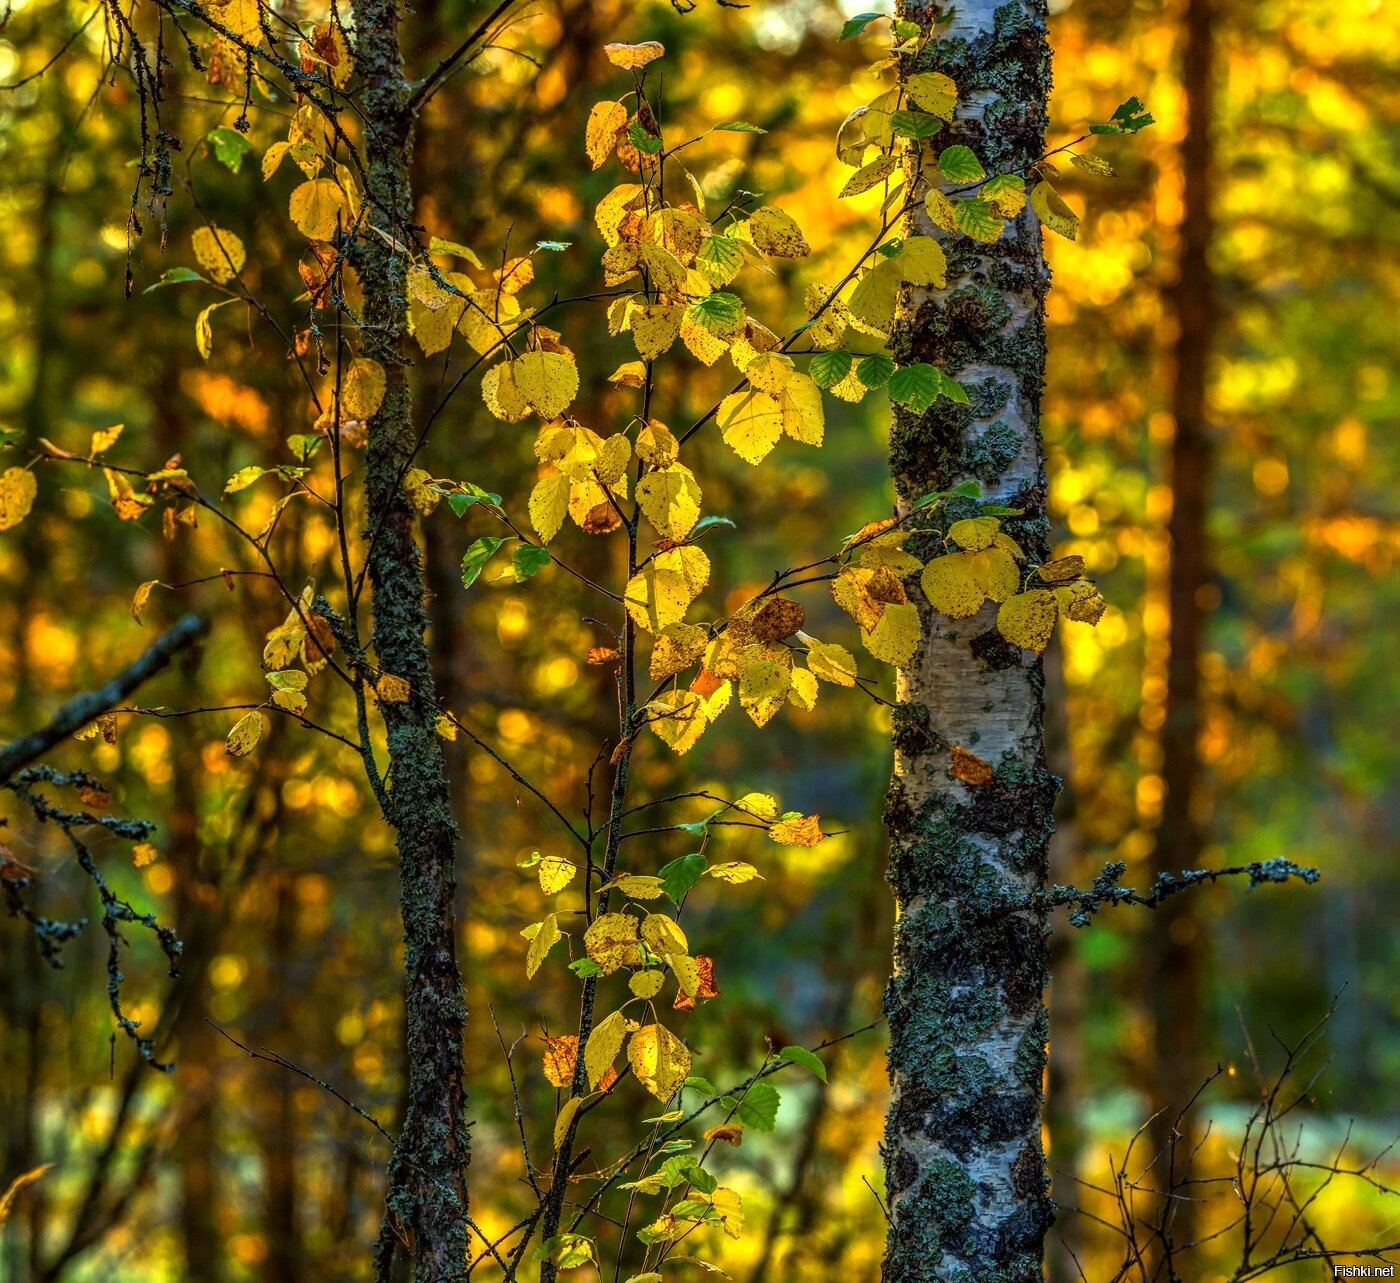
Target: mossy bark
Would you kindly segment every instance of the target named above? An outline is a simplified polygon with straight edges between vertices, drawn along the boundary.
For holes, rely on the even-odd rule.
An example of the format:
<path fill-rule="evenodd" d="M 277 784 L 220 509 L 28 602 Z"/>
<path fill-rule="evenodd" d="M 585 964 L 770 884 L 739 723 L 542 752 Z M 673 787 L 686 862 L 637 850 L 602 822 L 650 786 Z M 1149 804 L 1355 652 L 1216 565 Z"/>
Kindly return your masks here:
<path fill-rule="evenodd" d="M 889 877 L 897 901 L 893 975 L 886 992 L 892 1100 L 883 1144 L 890 1219 L 883 1283 L 1040 1283 L 1044 1236 L 1052 1220 L 1041 1134 L 1047 1020 L 1043 997 L 1048 969 L 1044 913 L 1021 906 L 1045 880 L 1057 780 L 1046 767 L 1042 729 L 1042 667 L 1039 659 L 1004 642 L 995 629 L 995 605 L 966 621 L 949 621 L 923 606 L 924 643 L 901 677 L 894 729 L 895 769 L 886 812 L 891 848 Z M 891 463 L 901 513 L 922 495 L 976 478 L 988 502 L 1023 510 L 1004 526 L 1035 561 L 1047 556 L 1046 488 L 1039 418 L 1046 352 L 1043 307 L 1048 280 L 1037 222 L 1028 209 L 990 247 L 944 237 L 950 268 L 947 289 L 914 289 L 902 306 L 895 342 L 899 361 L 931 361 L 969 388 L 969 407 L 941 400 L 925 414 L 898 413 L 892 432 Z M 1043 152 L 1050 71 L 1046 0 L 960 2 L 916 67 L 950 74 L 959 87 L 958 117 L 928 145 L 936 151 L 958 142 L 973 147 L 990 173 L 1025 173 Z M 994 781 L 974 788 L 951 779 L 948 769 L 954 745 L 975 753 L 995 767 Z M 899 14 L 928 29 L 935 5 L 905 0 Z M 910 230 L 941 237 L 919 210 Z M 955 501 L 954 517 L 976 515 L 977 500 Z"/>
<path fill-rule="evenodd" d="M 466 1013 L 457 961 L 453 904 L 455 829 L 436 721 L 435 693 L 425 629 L 423 560 L 414 535 L 415 512 L 400 482 L 416 443 L 404 350 L 407 330 L 404 245 L 413 219 L 410 174 L 415 120 L 403 71 L 396 0 L 353 0 L 356 68 L 365 83 L 362 98 L 368 217 L 378 230 L 360 235 L 354 253 L 364 290 L 363 352 L 386 368 L 386 394 L 369 428 L 366 465 L 369 578 L 372 592 L 373 644 L 378 669 L 408 681 L 415 697 L 403 702 L 381 704 L 389 756 L 389 822 L 395 830 L 399 855 L 405 956 L 406 1107 L 388 1174 L 386 1226 L 376 1255 L 376 1276 L 387 1279 L 398 1243 L 414 1256 L 414 1279 L 429 1283 L 455 1277 L 466 1267 L 467 1166 L 469 1159 L 462 1044 Z"/>

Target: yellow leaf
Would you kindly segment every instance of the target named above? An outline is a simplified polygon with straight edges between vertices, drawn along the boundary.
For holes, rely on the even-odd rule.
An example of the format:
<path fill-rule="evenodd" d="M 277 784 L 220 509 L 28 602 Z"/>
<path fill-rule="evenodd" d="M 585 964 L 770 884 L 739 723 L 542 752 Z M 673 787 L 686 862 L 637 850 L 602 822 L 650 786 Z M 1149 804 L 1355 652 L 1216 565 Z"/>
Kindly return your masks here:
<path fill-rule="evenodd" d="M 846 198 L 860 194 L 883 182 L 895 171 L 898 162 L 894 156 L 881 156 L 862 167 L 849 178 L 838 194 L 838 198 Z"/>
<path fill-rule="evenodd" d="M 895 666 L 906 666 L 916 652 L 921 636 L 921 628 L 916 607 L 911 603 L 887 604 L 880 620 L 872 630 L 862 633 L 862 642 L 873 656 Z"/>
<path fill-rule="evenodd" d="M 585 932 L 584 945 L 587 954 L 605 974 L 612 974 L 625 965 L 632 964 L 639 956 L 637 919 L 622 913 L 607 913 L 598 916 Z"/>
<path fill-rule="evenodd" d="M 210 226 L 198 227 L 191 235 L 192 247 L 197 261 L 215 283 L 225 284 L 232 280 L 242 269 L 246 261 L 245 247 L 241 239 L 230 231 Z"/>
<path fill-rule="evenodd" d="M 0 474 L 0 530 L 8 530 L 18 525 L 30 512 L 37 493 L 37 482 L 34 474 L 27 469 L 12 467 Z"/>
<path fill-rule="evenodd" d="M 1080 220 L 1072 209 L 1047 182 L 1042 181 L 1033 187 L 1030 194 L 1030 203 L 1043 225 L 1070 240 L 1076 240 Z"/>
<path fill-rule="evenodd" d="M 590 1088 L 595 1087 L 612 1065 L 625 1039 L 626 1021 L 621 1011 L 615 1011 L 596 1024 L 587 1041 L 584 1053 L 585 1068 Z M 642 974 L 662 974 L 658 972 Z"/>
<path fill-rule="evenodd" d="M 855 621 L 862 630 L 873 629 L 883 616 L 885 604 L 873 598 L 868 590 L 868 586 L 873 576 L 874 571 L 848 568 L 842 570 L 831 584 L 830 592 L 837 605 Z"/>
<path fill-rule="evenodd" d="M 152 590 L 162 582 L 158 580 L 152 580 L 141 583 L 134 594 L 129 609 L 130 616 L 140 625 L 141 615 L 148 603 Z"/>
<path fill-rule="evenodd" d="M 1051 583 L 1060 583 L 1078 578 L 1085 573 L 1085 562 L 1083 556 L 1073 555 L 1046 562 L 1038 568 L 1037 574 L 1043 581 Z"/>
<path fill-rule="evenodd" d="M 758 818 L 770 821 L 775 820 L 778 815 L 778 803 L 771 795 L 755 792 L 751 792 L 739 798 L 735 803 L 735 807 Z"/>
<path fill-rule="evenodd" d="M 768 256 L 795 259 L 804 257 L 810 253 L 810 247 L 794 219 L 783 210 L 773 207 L 756 210 L 743 227 L 755 247 Z"/>
<path fill-rule="evenodd" d="M 637 307 L 633 313 L 631 326 L 634 340 L 639 356 L 646 361 L 653 360 L 664 353 L 672 346 L 679 335 L 685 310 L 683 306 L 658 304 Z"/>
<path fill-rule="evenodd" d="M 560 352 L 535 351 L 526 353 L 513 362 L 514 379 L 517 390 L 537 413 L 547 421 L 558 418 L 574 399 L 579 387 L 579 377 L 577 367 L 572 357 Z"/>
<path fill-rule="evenodd" d="M 494 416 L 506 422 L 514 423 L 523 419 L 530 413 L 530 403 L 518 386 L 515 375 L 515 361 L 505 360 L 489 369 L 483 377 L 481 386 L 483 399 L 487 407 Z"/>
<path fill-rule="evenodd" d="M 974 579 L 990 600 L 1001 604 L 1017 592 L 1021 582 L 1020 570 L 1013 556 L 1003 548 L 996 546 L 966 555 Z"/>
<path fill-rule="evenodd" d="M 562 937 L 556 914 L 549 914 L 538 926 L 530 940 L 526 962 L 527 980 L 532 980 L 552 948 Z"/>
<path fill-rule="evenodd" d="M 704 700 L 693 691 L 678 691 L 660 693 L 648 706 L 648 725 L 675 753 L 683 755 L 698 742 L 708 723 Z"/>
<path fill-rule="evenodd" d="M 665 54 L 665 47 L 659 41 L 647 41 L 637 44 L 611 43 L 604 46 L 604 51 L 610 62 L 623 69 L 638 69 L 646 66 Z"/>
<path fill-rule="evenodd" d="M 445 713 L 439 715 L 435 721 L 434 730 L 437 735 L 451 742 L 455 742 L 458 735 L 458 729 L 456 723 Z"/>
<path fill-rule="evenodd" d="M 666 1101 L 675 1093 L 689 1073 L 691 1065 L 691 1055 L 681 1040 L 659 1023 L 643 1027 L 633 1034 L 628 1046 L 628 1058 L 637 1079 L 657 1100 Z"/>
<path fill-rule="evenodd" d="M 386 374 L 381 364 L 373 359 L 361 357 L 354 360 L 343 370 L 341 386 L 341 403 L 342 417 L 351 420 L 370 420 L 381 406 L 386 390 Z"/>
<path fill-rule="evenodd" d="M 617 386 L 639 389 L 645 387 L 646 367 L 642 361 L 633 361 L 622 364 L 607 380 Z"/>
<path fill-rule="evenodd" d="M 1107 602 L 1094 584 L 1083 580 L 1054 589 L 1055 595 L 1065 616 L 1072 621 L 1097 625 L 1107 608 Z"/>
<path fill-rule="evenodd" d="M 318 178 L 303 183 L 293 190 L 289 203 L 289 216 L 298 230 L 311 241 L 330 241 L 342 223 L 347 207 L 345 196 L 336 182 L 327 178 Z"/>
<path fill-rule="evenodd" d="M 779 642 L 744 647 L 737 657 L 740 703 L 757 726 L 764 726 L 774 716 L 785 700 L 790 687 L 793 668 L 791 652 Z"/>
<path fill-rule="evenodd" d="M 778 397 L 778 402 L 781 412 L 783 429 L 788 436 L 804 444 L 821 446 L 824 436 L 824 410 L 820 387 L 806 374 L 793 371 L 788 377 Z"/>
<path fill-rule="evenodd" d="M 541 890 L 547 895 L 553 895 L 567 887 L 576 875 L 578 867 L 567 858 L 555 855 L 549 855 L 542 858 L 538 867 L 538 877 Z"/>
<path fill-rule="evenodd" d="M 212 354 L 212 345 L 213 339 L 211 317 L 213 311 L 217 308 L 218 304 L 213 304 L 203 309 L 197 316 L 195 328 L 196 348 L 203 359 L 208 360 Z"/>
<path fill-rule="evenodd" d="M 565 1101 L 561 1107 L 553 1129 L 553 1144 L 556 1151 L 560 1149 L 566 1138 L 580 1108 L 584 1103 L 586 1097 L 576 1096 Z"/>
<path fill-rule="evenodd" d="M 639 573 L 629 580 L 624 593 L 624 603 L 636 624 L 647 631 L 656 632 L 670 624 L 682 622 L 689 607 L 709 581 L 710 565 L 708 556 L 698 547 L 688 545 L 657 553 Z"/>
<path fill-rule="evenodd" d="M 385 673 L 380 676 L 375 688 L 376 697 L 381 704 L 404 703 L 411 699 L 412 692 L 410 684 L 404 679 L 398 676 Z"/>
<path fill-rule="evenodd" d="M 702 656 L 708 643 L 708 634 L 701 626 L 679 623 L 667 626 L 657 635 L 651 655 L 649 673 L 653 681 L 662 681 L 688 668 Z"/>
<path fill-rule="evenodd" d="M 782 845 L 805 847 L 814 847 L 825 837 L 820 828 L 820 817 L 815 815 L 786 818 L 770 826 L 768 833 L 771 840 Z"/>
<path fill-rule="evenodd" d="M 769 454 L 784 430 L 784 417 L 779 404 L 767 394 L 750 391 L 733 393 L 723 398 L 717 416 L 717 422 L 726 443 L 747 462 L 755 466 Z"/>
<path fill-rule="evenodd" d="M 951 120 L 957 101 L 957 88 L 955 82 L 946 74 L 939 72 L 926 72 L 908 76 L 904 85 L 905 92 L 916 107 L 947 120 Z"/>
<path fill-rule="evenodd" d="M 905 281 L 913 285 L 945 287 L 947 267 L 945 254 L 940 244 L 934 238 L 923 236 L 913 236 L 904 240 L 896 261 Z"/>
<path fill-rule="evenodd" d="M 143 842 L 138 844 L 133 848 L 132 855 L 133 866 L 138 869 L 146 867 L 158 860 L 159 852 L 155 845 L 149 842 Z"/>
<path fill-rule="evenodd" d="M 652 952 L 660 956 L 689 954 L 687 938 L 677 923 L 666 914 L 648 914 L 643 920 L 640 930 L 641 936 Z"/>
<path fill-rule="evenodd" d="M 893 326 L 899 288 L 902 282 L 900 267 L 896 261 L 886 260 L 866 271 L 857 284 L 846 305 L 851 319 L 880 334 L 887 334 Z"/>
<path fill-rule="evenodd" d="M 617 135 L 627 126 L 628 112 L 623 103 L 612 101 L 596 103 L 590 111 L 586 127 L 585 148 L 595 170 L 602 166 L 612 152 L 617 141 Z"/>
<path fill-rule="evenodd" d="M 807 659 L 808 668 L 817 677 L 832 684 L 847 687 L 855 687 L 857 674 L 857 663 L 851 652 L 842 646 L 812 640 L 809 644 Z"/>
<path fill-rule="evenodd" d="M 818 698 L 819 688 L 816 676 L 806 669 L 794 667 L 790 675 L 790 686 L 787 696 L 789 702 L 806 711 L 813 710 Z"/>
<path fill-rule="evenodd" d="M 678 334 L 688 350 L 705 365 L 711 366 L 730 349 L 729 344 L 724 340 L 716 336 L 693 318 L 688 308 L 683 315 Z"/>
<path fill-rule="evenodd" d="M 19 1190 L 40 1179 L 54 1164 L 43 1164 L 22 1173 L 13 1179 L 0 1197 L 0 1228 L 4 1227 Z"/>
<path fill-rule="evenodd" d="M 738 1147 L 742 1144 L 743 1124 L 738 1122 L 728 1122 L 719 1124 L 706 1130 L 703 1134 L 703 1139 L 708 1142 L 723 1141 L 734 1147 Z M 661 1275 L 655 1275 L 656 1283 L 661 1283 Z M 635 1280 L 629 1280 L 628 1283 L 635 1283 Z"/>
<path fill-rule="evenodd" d="M 263 719 L 260 713 L 254 711 L 248 713 L 236 722 L 226 737 L 226 752 L 231 756 L 240 757 L 249 754 L 260 740 L 263 732 Z"/>
<path fill-rule="evenodd" d="M 690 469 L 677 463 L 648 473 L 638 485 L 636 496 L 643 512 L 650 523 L 663 538 L 679 541 L 686 537 L 700 516 L 701 489 Z"/>
<path fill-rule="evenodd" d="M 695 998 L 698 990 L 700 979 L 699 967 L 694 959 L 684 954 L 665 955 L 665 960 L 677 978 L 680 990 L 691 999 Z"/>
<path fill-rule="evenodd" d="M 966 551 L 976 552 L 992 546 L 1000 527 L 1000 520 L 995 517 L 985 516 L 955 521 L 948 528 L 948 538 Z"/>
<path fill-rule="evenodd" d="M 706 874 L 733 885 L 743 884 L 760 876 L 756 868 L 750 864 L 739 862 L 727 862 L 713 865 L 706 870 Z"/>
<path fill-rule="evenodd" d="M 662 423 L 656 420 L 649 420 L 638 433 L 635 449 L 636 455 L 645 462 L 658 469 L 667 467 L 677 459 L 678 443 L 673 433 Z M 633 363 L 640 367 L 640 363 Z"/>
<path fill-rule="evenodd" d="M 974 572 L 970 554 L 955 553 L 933 558 L 925 567 L 921 576 L 921 587 L 926 597 L 935 610 L 951 619 L 971 618 L 979 611 L 987 597 L 987 591 Z"/>
<path fill-rule="evenodd" d="M 598 452 L 598 460 L 593 470 L 598 480 L 605 485 L 614 486 L 621 481 L 630 463 L 632 456 L 631 443 L 623 433 L 616 433 L 605 440 Z"/>
<path fill-rule="evenodd" d="M 567 510 L 570 492 L 569 478 L 562 473 L 553 472 L 540 479 L 532 490 L 529 500 L 529 514 L 533 528 L 544 543 L 550 542 L 561 527 Z"/>
<path fill-rule="evenodd" d="M 431 486 L 432 475 L 424 469 L 412 468 L 404 475 L 403 489 L 417 512 L 424 516 L 431 515 L 441 501 L 442 494 Z"/>
<path fill-rule="evenodd" d="M 235 36 L 251 45 L 259 45 L 263 38 L 260 15 L 260 0 L 229 0 L 217 10 L 217 19 Z"/>
<path fill-rule="evenodd" d="M 599 202 L 595 210 L 595 223 L 608 246 L 616 245 L 620 239 L 620 228 L 627 216 L 643 199 L 643 188 L 635 184 L 624 184 L 615 188 Z"/>
<path fill-rule="evenodd" d="M 629 987 L 634 996 L 644 999 L 649 999 L 655 996 L 663 988 L 665 981 L 664 973 L 659 970 L 648 970 L 634 973 L 629 979 Z"/>
<path fill-rule="evenodd" d="M 663 895 L 662 881 L 659 877 L 627 874 L 616 878 L 611 885 L 630 898 L 644 901 L 658 899 Z"/>
<path fill-rule="evenodd" d="M 1058 604 L 1054 591 L 1047 589 L 1034 589 L 1012 597 L 1001 606 L 998 612 L 997 629 L 1006 640 L 1014 645 L 1039 653 L 1043 651 L 1051 639 L 1058 614 Z"/>

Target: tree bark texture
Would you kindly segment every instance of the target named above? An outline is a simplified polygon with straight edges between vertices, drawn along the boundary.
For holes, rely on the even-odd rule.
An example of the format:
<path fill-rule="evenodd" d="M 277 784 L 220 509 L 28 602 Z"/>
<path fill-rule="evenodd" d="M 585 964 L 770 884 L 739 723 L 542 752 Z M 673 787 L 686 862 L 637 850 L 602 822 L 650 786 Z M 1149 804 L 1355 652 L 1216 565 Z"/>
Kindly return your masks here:
<path fill-rule="evenodd" d="M 900 679 L 894 727 L 895 769 L 887 804 L 891 881 L 897 905 L 892 978 L 886 992 L 892 1098 L 883 1146 L 890 1220 L 883 1283 L 1040 1283 L 1044 1236 L 1052 1220 L 1041 1135 L 1047 1018 L 1043 998 L 1048 972 L 1045 914 L 1024 904 L 1044 882 L 1058 781 L 1046 767 L 1042 730 L 1042 664 L 995 632 L 995 605 L 962 622 L 943 619 L 922 603 L 924 641 Z M 975 478 L 987 501 L 1024 510 L 1004 527 L 1034 561 L 1048 556 L 1046 490 L 1039 419 L 1046 350 L 1043 308 L 1048 281 L 1039 226 L 1029 208 L 990 246 L 944 237 L 919 209 L 909 231 L 943 238 L 950 266 L 946 289 L 912 289 L 903 303 L 894 343 L 899 361 L 931 361 L 969 389 L 968 407 L 942 399 L 923 415 L 897 411 L 891 439 L 891 465 L 901 514 L 923 495 Z M 972 0 L 958 5 L 914 70 L 947 72 L 960 89 L 957 117 L 928 147 L 969 144 L 990 173 L 1025 173 L 1042 154 L 1051 71 L 1046 0 Z M 995 767 L 993 782 L 972 789 L 947 774 L 953 745 L 975 753 Z M 905 0 L 898 12 L 927 30 L 936 13 L 932 2 Z M 954 500 L 950 517 L 977 515 L 978 501 Z M 942 549 L 931 542 L 910 548 L 928 558 Z"/>
<path fill-rule="evenodd" d="M 385 1229 L 376 1254 L 376 1276 L 387 1279 L 399 1244 L 414 1257 L 414 1278 L 421 1283 L 438 1283 L 463 1271 L 467 1249 L 467 1167 L 469 1156 L 462 1043 L 466 1012 L 457 962 L 453 903 L 456 832 L 436 722 L 434 683 L 425 635 L 424 570 L 414 531 L 415 513 L 401 483 L 416 442 L 405 356 L 407 232 L 413 220 L 410 174 L 415 122 L 403 66 L 396 0 L 353 0 L 356 65 L 366 85 L 362 97 L 368 217 L 376 229 L 361 233 L 354 251 L 365 294 L 364 353 L 385 367 L 387 388 L 382 404 L 370 424 L 367 448 L 368 556 L 375 658 L 380 671 L 408 681 L 414 696 L 405 702 L 381 704 L 389 753 L 389 822 L 395 830 L 399 855 L 405 956 L 406 1106 L 389 1169 Z"/>

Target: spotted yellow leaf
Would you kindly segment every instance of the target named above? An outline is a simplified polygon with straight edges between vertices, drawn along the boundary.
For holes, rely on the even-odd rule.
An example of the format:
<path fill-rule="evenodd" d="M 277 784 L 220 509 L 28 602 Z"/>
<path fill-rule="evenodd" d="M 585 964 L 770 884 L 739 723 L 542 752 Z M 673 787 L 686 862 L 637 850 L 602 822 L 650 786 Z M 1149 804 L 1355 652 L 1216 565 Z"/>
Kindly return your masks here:
<path fill-rule="evenodd" d="M 353 420 L 370 420 L 381 406 L 386 390 L 386 376 L 383 366 L 373 359 L 363 357 L 353 360 L 342 374 L 341 397 L 342 417 Z"/>
<path fill-rule="evenodd" d="M 191 241 L 196 260 L 215 283 L 226 284 L 241 271 L 246 261 L 246 250 L 243 242 L 236 234 L 221 228 L 208 226 L 197 228 L 192 234 Z"/>
<path fill-rule="evenodd" d="M 633 963 L 639 956 L 637 919 L 627 914 L 619 913 L 606 913 L 598 916 L 585 932 L 584 945 L 587 954 L 605 974 L 612 974 L 625 965 Z"/>
<path fill-rule="evenodd" d="M 862 631 L 862 641 L 868 651 L 876 658 L 898 667 L 906 666 L 916 652 L 921 636 L 921 630 L 917 609 L 912 603 L 887 604 L 879 621 L 871 631 Z"/>
<path fill-rule="evenodd" d="M 681 1040 L 659 1023 L 644 1026 L 633 1034 L 628 1045 L 628 1058 L 637 1080 L 658 1100 L 667 1101 L 678 1090 L 689 1073 L 692 1061 L 690 1053 Z"/>
<path fill-rule="evenodd" d="M 564 856 L 548 855 L 542 858 L 538 867 L 538 877 L 541 890 L 547 895 L 553 895 L 566 888 L 577 874 L 577 866 Z"/>
<path fill-rule="evenodd" d="M 595 1087 L 611 1067 L 624 1041 L 626 1029 L 626 1021 L 621 1011 L 615 1011 L 596 1024 L 585 1045 L 584 1056 L 585 1069 L 590 1087 Z M 661 978 L 662 973 L 658 971 L 638 973 L 644 975 L 653 974 Z"/>
<path fill-rule="evenodd" d="M 780 405 L 768 394 L 752 391 L 739 391 L 726 396 L 721 403 L 717 416 L 717 422 L 724 440 L 743 460 L 757 466 L 771 451 L 784 431 L 784 417 Z"/>
<path fill-rule="evenodd" d="M 31 511 L 37 492 L 37 482 L 33 473 L 25 468 L 12 467 L 0 474 L 0 530 L 8 530 L 18 525 Z"/>
<path fill-rule="evenodd" d="M 303 183 L 293 190 L 289 203 L 289 215 L 296 228 L 311 241 L 329 241 L 343 224 L 348 208 L 345 196 L 334 179 L 318 178 Z"/>
<path fill-rule="evenodd" d="M 255 711 L 246 714 L 236 722 L 229 732 L 226 739 L 226 751 L 229 756 L 240 757 L 247 755 L 256 747 L 263 734 L 263 718 L 259 712 Z"/>
<path fill-rule="evenodd" d="M 997 629 L 1008 642 L 1039 654 L 1044 650 L 1052 637 L 1059 609 L 1054 591 L 1047 589 L 1032 589 L 1012 597 L 1001 606 L 998 612 Z"/>
<path fill-rule="evenodd" d="M 553 947 L 562 937 L 556 914 L 550 914 L 531 931 L 526 963 L 527 979 L 533 978 Z"/>

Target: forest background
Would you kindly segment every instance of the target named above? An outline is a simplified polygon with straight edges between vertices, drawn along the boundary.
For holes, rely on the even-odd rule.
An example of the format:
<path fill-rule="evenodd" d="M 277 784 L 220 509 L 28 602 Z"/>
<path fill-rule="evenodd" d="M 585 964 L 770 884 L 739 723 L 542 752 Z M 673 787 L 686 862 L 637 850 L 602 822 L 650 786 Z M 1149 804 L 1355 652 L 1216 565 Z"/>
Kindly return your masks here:
<path fill-rule="evenodd" d="M 1308 1145 L 1333 1151 L 1348 1125 L 1361 1152 L 1393 1137 L 1400 1066 L 1400 959 L 1385 907 L 1400 895 L 1395 653 L 1400 306 L 1400 15 L 1379 0 L 1216 0 L 1208 267 L 1218 305 L 1207 341 L 1207 443 L 1187 484 L 1204 483 L 1210 563 L 1190 597 L 1205 619 L 1193 756 L 1204 866 L 1285 856 L 1322 869 L 1317 887 L 1204 889 L 1174 916 L 1166 944 L 1147 913 L 1105 914 L 1084 932 L 1056 922 L 1048 1137 L 1058 1196 L 1073 1203 L 1069 1173 L 1102 1180 L 1158 1095 L 1163 950 L 1190 958 L 1191 1026 L 1171 1032 L 1195 1081 L 1226 1065 L 1202 1106 L 1227 1137 L 1256 1097 L 1246 1029 L 1266 1067 L 1341 1000 L 1314 1050 Z M 117 743 L 72 743 L 56 760 L 100 773 L 128 812 L 161 818 L 155 858 L 138 869 L 115 841 L 107 876 L 179 927 L 188 947 L 174 990 L 152 949 L 129 958 L 128 1006 L 181 1064 L 175 1076 L 153 1074 L 126 1041 L 110 1042 L 100 931 L 72 943 L 64 971 L 44 969 L 22 923 L 0 933 L 0 1183 L 43 1162 L 56 1166 L 23 1192 L 0 1244 L 5 1279 L 356 1278 L 378 1221 L 384 1139 L 313 1083 L 243 1053 L 215 1029 L 303 1064 L 376 1116 L 392 1116 L 400 1085 L 395 858 L 353 759 L 278 722 L 248 759 L 225 754 L 229 716 L 124 721 Z M 1166 535 L 1181 465 L 1173 408 L 1183 215 L 1184 5 L 1075 0 L 1053 6 L 1052 146 L 1139 94 L 1158 122 L 1139 137 L 1098 146 L 1119 172 L 1110 183 L 1067 174 L 1063 190 L 1085 219 L 1077 242 L 1053 241 L 1045 420 L 1058 555 L 1081 554 L 1110 604 L 1097 629 L 1066 625 L 1046 654 L 1053 767 L 1065 778 L 1053 877 L 1081 883 L 1114 858 L 1145 883 L 1162 828 L 1172 587 Z M 90 9 L 34 0 L 10 11 L 0 42 L 0 95 L 0 412 L 7 426 L 78 452 L 114 423 L 158 449 L 241 467 L 309 424 L 302 399 L 244 376 L 231 328 L 206 362 L 192 350 L 196 298 L 141 292 L 186 253 L 201 208 L 248 236 L 267 210 L 255 154 L 239 167 L 220 163 L 213 139 L 177 159 L 168 253 L 149 235 L 135 249 L 136 293 L 123 299 L 129 162 L 141 146 L 128 83 L 106 84 L 99 23 L 32 80 Z M 540 0 L 429 105 L 419 147 L 420 220 L 477 243 L 587 240 L 590 208 L 613 180 L 577 177 L 587 111 L 614 73 L 599 52 L 607 39 L 659 39 L 668 47 L 667 109 L 683 119 L 749 119 L 769 132 L 735 136 L 697 162 L 710 178 L 779 194 L 819 252 L 791 269 L 784 289 L 852 257 L 869 211 L 837 204 L 832 142 L 870 51 L 837 39 L 849 11 L 817 0 L 762 0 L 745 10 Z M 810 1046 L 875 1019 L 888 970 L 891 917 L 880 810 L 889 768 L 887 708 L 833 699 L 780 714 L 760 751 L 742 728 L 702 743 L 684 762 L 688 780 L 718 789 L 738 777 L 841 830 L 812 850 L 727 839 L 765 878 L 705 921 L 723 963 L 724 1016 L 693 1027 L 715 1078 L 752 1062 L 755 1037 Z M 45 472 L 32 517 L 0 540 L 0 696 L 6 738 L 42 723 L 59 698 L 98 685 L 190 606 L 213 620 L 201 658 L 143 691 L 141 703 L 220 706 L 243 702 L 277 603 L 248 582 L 154 593 L 139 624 L 128 609 L 138 582 L 189 578 L 159 530 L 116 519 L 100 474 Z M 593 638 L 567 581 L 459 583 L 466 532 L 447 518 L 424 524 L 433 610 L 458 639 L 438 660 L 446 699 L 556 796 L 577 800 L 607 677 L 583 663 Z M 747 1203 L 750 1233 L 726 1258 L 734 1277 L 874 1278 L 883 1244 L 878 1143 L 887 1094 L 879 1030 L 841 1044 L 822 1084 L 792 1083 L 772 1135 L 752 1136 L 726 1162 Z M 459 788 L 461 951 L 472 1007 L 537 1050 L 549 993 L 522 984 L 520 923 L 533 918 L 519 862 L 547 841 L 538 812 L 494 762 L 460 741 L 448 746 Z M 741 512 L 757 485 L 778 522 L 711 545 L 726 582 L 762 586 L 780 564 L 887 509 L 886 410 L 830 403 L 826 447 L 755 475 L 736 460 L 706 508 Z M 489 1021 L 470 1027 L 477 1217 L 490 1229 L 494 1161 L 505 1181 L 514 1126 L 506 1066 Z M 476 458 L 519 492 L 534 475 L 524 438 L 468 400 L 455 405 L 425 467 L 468 480 Z M 51 903 L 81 913 L 88 890 L 51 838 L 11 817 L 14 857 L 45 872 Z M 1353 1185 L 1317 1204 L 1322 1224 L 1352 1241 L 1380 1238 L 1397 1214 L 1375 1191 Z M 1094 1223 L 1063 1217 L 1056 1231 L 1088 1262 L 1115 1247 Z M 191 139 L 229 125 L 237 107 L 177 101 Z M 418 21 L 451 32 L 473 20 L 472 6 L 423 0 Z M 525 1081 L 526 1107 L 547 1120 L 553 1091 L 536 1073 Z M 697 413 L 724 391 L 717 373 L 694 377 Z M 463 136 L 453 123 L 468 113 L 502 126 Z M 561 255 L 558 288 L 587 279 Z M 581 362 L 606 363 L 574 335 Z"/>

